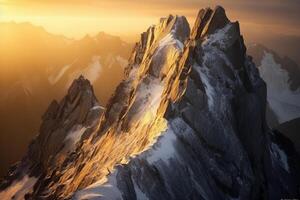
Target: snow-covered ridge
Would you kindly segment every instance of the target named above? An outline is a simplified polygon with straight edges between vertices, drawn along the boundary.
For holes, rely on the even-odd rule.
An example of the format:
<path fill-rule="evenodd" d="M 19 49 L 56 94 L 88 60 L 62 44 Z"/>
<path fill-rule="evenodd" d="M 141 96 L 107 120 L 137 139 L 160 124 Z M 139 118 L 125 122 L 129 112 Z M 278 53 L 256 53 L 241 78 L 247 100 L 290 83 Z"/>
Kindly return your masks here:
<path fill-rule="evenodd" d="M 94 183 L 86 188 L 83 189 L 76 192 L 72 198 L 72 200 L 86 200 L 90 199 L 90 200 L 99 198 L 100 199 L 105 200 L 122 199 L 122 195 L 117 186 L 117 184 L 116 175 L 117 171 L 113 171 L 111 175 L 110 175 L 108 179 L 102 180 L 99 181 Z"/>
<path fill-rule="evenodd" d="M 288 83 L 289 77 L 288 72 L 284 70 L 280 64 L 276 62 L 272 54 L 268 52 L 264 51 L 264 55 L 261 61 L 261 66 L 258 67 L 261 76 L 267 84 L 267 97 L 269 105 L 276 115 L 278 119 L 279 123 L 281 123 L 300 117 L 300 90 L 292 91 L 289 86 L 289 81 Z"/>
<path fill-rule="evenodd" d="M 213 34 L 206 36 L 202 44 L 201 45 L 203 49 L 203 54 L 202 61 L 201 65 L 196 64 L 192 67 L 198 72 L 201 79 L 204 85 L 206 94 L 208 98 L 208 104 L 210 109 L 213 110 L 213 106 L 219 104 L 216 99 L 220 100 L 222 93 L 224 98 L 231 95 L 231 90 L 226 89 L 223 83 L 220 85 L 220 81 L 216 81 L 216 77 L 220 79 L 224 82 L 227 82 L 232 88 L 241 83 L 240 78 L 239 80 L 238 72 L 234 69 L 233 65 L 225 54 L 222 50 L 226 50 L 227 47 L 231 45 L 230 41 L 232 38 L 232 32 L 234 28 L 232 24 L 227 24 L 226 26 L 218 30 Z M 236 80 L 235 82 L 224 75 L 224 71 L 222 69 L 222 65 L 226 65 L 234 74 Z"/>
<path fill-rule="evenodd" d="M 180 31 L 178 27 L 179 25 L 177 24 L 182 24 L 183 22 L 182 23 L 183 18 L 181 17 L 177 17 L 178 22 L 175 22 L 174 26 L 170 33 L 169 33 L 163 38 L 159 41 L 159 46 L 157 50 L 156 51 L 158 52 L 163 48 L 171 45 L 177 48 L 181 51 L 182 51 L 184 46 L 182 41 L 180 41 L 178 34 L 177 36 L 177 31 Z"/>
<path fill-rule="evenodd" d="M 215 46 L 219 48 L 220 49 L 226 49 L 227 46 L 230 45 L 229 41 L 231 36 L 230 32 L 232 28 L 232 26 L 231 24 L 227 24 L 224 28 L 217 30 L 217 32 L 213 34 L 206 36 L 205 39 L 202 44 L 203 47 Z"/>
<path fill-rule="evenodd" d="M 155 151 L 150 150 L 151 156 L 149 154 L 149 162 L 156 162 L 163 154 L 167 160 L 167 157 L 171 157 L 176 152 L 171 150 L 173 142 L 168 140 L 172 138 L 176 140 L 176 136 L 172 132 L 165 131 L 166 127 L 163 125 L 165 123 L 163 119 L 158 119 L 158 110 L 163 99 L 163 94 L 164 90 L 173 70 L 170 70 L 183 48 L 183 43 L 178 37 L 176 30 L 178 21 L 174 17 L 172 21 L 176 21 L 170 32 L 166 34 L 161 31 L 156 30 L 156 34 L 161 33 L 165 36 L 148 48 L 149 52 L 153 48 L 153 52 L 155 52 L 151 58 L 152 63 L 156 63 L 151 65 L 147 62 L 143 62 L 138 66 L 133 67 L 130 72 L 128 78 L 129 84 L 132 83 L 136 87 L 126 115 L 124 117 L 126 123 L 129 131 L 122 134 L 136 135 L 136 137 L 146 137 L 148 140 L 143 149 L 137 152 L 131 153 L 128 161 L 121 161 L 125 164 L 129 162 L 137 156 L 142 155 L 148 155 L 147 150 L 152 149 L 153 145 L 157 146 Z M 102 199 L 118 199 L 120 194 L 114 190 L 118 189 L 115 177 L 119 170 L 115 169 L 112 173 L 109 173 L 107 179 L 103 180 L 75 193 L 74 199 L 82 199 L 87 198 L 91 200 L 93 191 L 98 191 Z M 135 182 L 135 191 L 139 199 L 145 199 L 147 198 Z M 150 73 L 143 74 L 147 68 L 150 68 L 155 65 L 155 75 Z M 123 142 L 131 145 L 134 141 L 125 142 L 130 138 L 125 138 Z M 171 73 L 163 75 L 159 72 L 164 71 Z M 145 134 L 146 127 L 148 127 L 147 135 L 143 135 Z M 162 145 L 157 144 L 157 140 L 161 141 Z M 151 124 L 155 124 L 152 129 Z M 140 76 L 136 76 L 137 72 Z M 167 76 L 163 78 L 159 76 Z M 168 149 L 168 153 L 164 151 Z M 159 35 L 154 36 L 159 38 Z M 160 125 L 155 123 L 161 123 Z M 139 144 L 135 146 L 141 146 Z"/>

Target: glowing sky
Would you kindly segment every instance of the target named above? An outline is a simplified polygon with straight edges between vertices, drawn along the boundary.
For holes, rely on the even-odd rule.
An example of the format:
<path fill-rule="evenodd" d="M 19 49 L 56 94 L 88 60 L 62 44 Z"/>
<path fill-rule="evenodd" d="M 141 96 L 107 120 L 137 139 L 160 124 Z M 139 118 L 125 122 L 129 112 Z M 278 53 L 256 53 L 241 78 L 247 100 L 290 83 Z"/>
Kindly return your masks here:
<path fill-rule="evenodd" d="M 267 34 L 271 32 L 282 34 L 300 36 L 300 16 L 299 12 L 300 8 L 300 0 L 220 0 L 222 1 L 215 0 L 211 1 L 205 0 L 0 0 L 0 21 L 11 21 L 22 22 L 27 21 L 36 25 L 40 25 L 50 32 L 77 38 L 81 37 L 88 33 L 93 34 L 101 31 L 133 39 L 140 33 L 146 30 L 148 26 L 157 23 L 158 19 L 169 14 L 173 14 L 184 15 L 192 22 L 199 8 L 210 6 L 221 5 L 225 8 L 230 19 L 240 21 L 243 32 L 259 32 Z"/>

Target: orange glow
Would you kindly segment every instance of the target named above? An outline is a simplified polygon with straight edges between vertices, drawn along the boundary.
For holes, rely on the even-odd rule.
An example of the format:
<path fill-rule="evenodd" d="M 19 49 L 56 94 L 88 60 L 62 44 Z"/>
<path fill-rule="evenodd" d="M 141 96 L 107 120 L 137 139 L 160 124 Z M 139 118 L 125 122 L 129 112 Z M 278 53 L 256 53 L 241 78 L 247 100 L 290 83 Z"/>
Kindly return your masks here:
<path fill-rule="evenodd" d="M 147 29 L 151 25 L 156 23 L 160 17 L 163 17 L 169 14 L 189 14 L 191 10 L 185 9 L 163 9 L 158 3 L 157 7 L 153 4 L 148 3 L 144 5 L 139 3 L 136 1 L 84 1 L 76 0 L 71 3 L 68 1 L 45 1 L 25 0 L 20 1 L 12 0 L 0 1 L 0 7 L 2 15 L 0 21 L 9 22 L 7 21 L 24 22 L 29 22 L 35 25 L 43 26 L 47 30 L 52 33 L 64 35 L 71 38 L 80 38 L 87 34 L 93 35 L 101 31 L 120 36 L 135 42 L 139 34 Z M 196 16 L 198 8 L 195 8 L 193 13 L 193 17 Z"/>
<path fill-rule="evenodd" d="M 228 0 L 219 1 L 217 0 L 212 1 L 202 0 L 197 1 L 191 0 L 184 1 L 168 0 L 161 0 L 163 1 L 153 0 L 140 1 L 134 0 L 115 0 L 111 1 L 107 0 L 50 0 L 45 0 L 41 1 L 33 0 L 0 0 L 0 22 L 14 21 L 19 22 L 30 22 L 36 25 L 42 26 L 48 31 L 52 33 L 65 35 L 65 36 L 78 39 L 86 34 L 95 34 L 101 30 L 110 34 L 118 35 L 130 41 L 135 41 L 138 35 L 145 30 L 151 25 L 157 22 L 159 18 L 171 14 L 185 15 L 192 23 L 199 8 L 221 4 L 225 7 L 230 18 L 241 21 L 243 32 L 257 30 L 262 30 L 267 27 L 264 33 L 271 31 L 278 33 L 287 33 L 291 35 L 300 35 L 300 31 L 299 26 L 293 26 L 291 20 L 286 20 L 279 14 L 272 13 L 266 9 L 264 12 L 258 13 L 253 4 L 248 2 L 243 2 L 243 6 L 239 3 Z M 268 3 L 273 5 L 284 8 L 279 0 Z M 268 5 L 265 1 L 255 4 L 262 7 Z"/>

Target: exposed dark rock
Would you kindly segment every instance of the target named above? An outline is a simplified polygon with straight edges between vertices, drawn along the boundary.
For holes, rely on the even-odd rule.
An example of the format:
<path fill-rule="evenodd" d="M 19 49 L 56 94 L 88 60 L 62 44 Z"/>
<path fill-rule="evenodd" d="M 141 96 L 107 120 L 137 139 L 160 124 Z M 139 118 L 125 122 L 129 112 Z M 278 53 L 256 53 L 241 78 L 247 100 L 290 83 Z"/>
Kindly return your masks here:
<path fill-rule="evenodd" d="M 300 118 L 299 118 L 292 120 L 279 125 L 280 126 L 275 127 L 274 129 L 278 131 L 284 135 L 284 136 L 288 138 L 292 141 L 293 141 L 294 145 L 295 148 L 299 155 L 300 153 Z"/>

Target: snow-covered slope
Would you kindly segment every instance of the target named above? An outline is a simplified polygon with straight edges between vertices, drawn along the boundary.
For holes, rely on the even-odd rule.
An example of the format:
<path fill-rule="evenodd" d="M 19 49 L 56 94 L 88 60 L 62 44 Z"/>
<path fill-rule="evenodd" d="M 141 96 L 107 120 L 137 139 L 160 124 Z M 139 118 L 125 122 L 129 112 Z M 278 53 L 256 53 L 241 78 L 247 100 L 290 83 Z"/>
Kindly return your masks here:
<path fill-rule="evenodd" d="M 267 84 L 267 91 L 268 101 L 272 110 L 274 111 L 278 118 L 279 123 L 281 123 L 300 117 L 300 88 L 295 91 L 291 90 L 288 83 L 289 79 L 288 72 L 281 68 L 280 64 L 276 63 L 272 54 L 266 52 L 261 62 L 261 66 L 259 66 L 261 76 L 263 77 Z"/>
<path fill-rule="evenodd" d="M 267 84 L 267 93 L 268 105 L 275 115 L 276 121 L 278 122 L 274 122 L 270 116 L 269 123 L 273 127 L 284 122 L 300 117 L 300 68 L 292 61 L 287 58 L 281 58 L 274 52 L 261 45 L 249 45 L 248 49 L 250 54 L 254 57 L 254 60 L 258 67 L 260 74 L 263 79 Z"/>
<path fill-rule="evenodd" d="M 291 146 L 287 149 L 278 138 L 283 137 L 279 133 L 270 131 L 265 121 L 266 99 L 266 85 L 259 75 L 258 70 L 247 55 L 238 22 L 230 22 L 226 16 L 225 11 L 222 7 L 217 7 L 213 10 L 209 8 L 201 9 L 191 32 L 185 17 L 173 16 L 162 18 L 158 24 L 151 27 L 141 35 L 141 40 L 136 45 L 125 71 L 125 79 L 120 83 L 101 116 L 81 115 L 81 110 L 94 110 L 95 105 L 84 101 L 80 104 L 73 102 L 78 98 L 84 100 L 86 95 L 90 94 L 90 87 L 79 87 L 80 95 L 75 97 L 71 91 L 65 99 L 72 99 L 70 103 L 62 102 L 60 106 L 52 106 L 50 117 L 59 120 L 58 127 L 65 130 L 64 134 L 56 134 L 57 120 L 47 129 L 49 121 L 43 128 L 44 132 L 37 139 L 40 149 L 30 148 L 31 154 L 12 171 L 0 187 L 3 190 L 10 187 L 15 179 L 19 177 L 18 172 L 23 172 L 25 168 L 38 179 L 34 186 L 34 191 L 26 196 L 30 199 L 189 199 L 267 199 L 296 198 L 299 194 L 299 157 Z M 64 138 L 75 138 L 82 135 L 73 152 L 63 150 L 65 145 L 65 139 L 54 142 L 45 138 L 56 138 L 60 135 Z M 89 132 L 81 134 L 82 127 L 91 127 Z M 41 156 L 35 157 L 36 152 L 42 152 Z M 65 136 L 70 133 L 75 134 L 73 137 Z M 99 123 L 89 123 L 98 119 Z M 85 119 L 90 119 L 85 123 L 81 122 Z M 56 145 L 50 148 L 48 143 Z M 80 83 L 85 79 L 81 78 Z"/>

